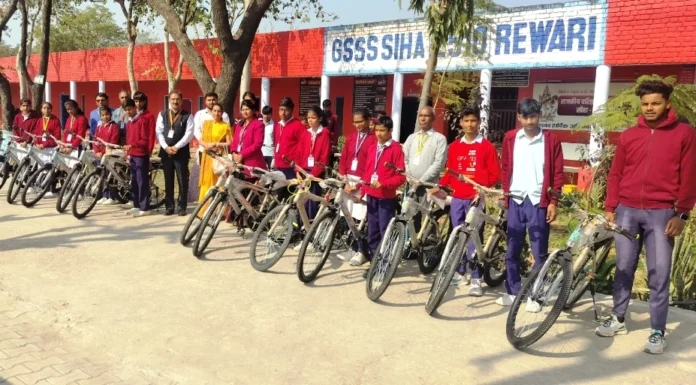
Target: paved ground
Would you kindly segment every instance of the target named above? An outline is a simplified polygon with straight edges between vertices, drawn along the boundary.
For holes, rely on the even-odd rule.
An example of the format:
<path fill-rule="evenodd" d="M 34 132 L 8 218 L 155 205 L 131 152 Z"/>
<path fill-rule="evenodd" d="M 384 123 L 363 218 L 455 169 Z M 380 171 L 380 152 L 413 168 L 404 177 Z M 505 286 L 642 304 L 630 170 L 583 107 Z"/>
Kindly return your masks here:
<path fill-rule="evenodd" d="M 512 350 L 504 335 L 506 312 L 493 303 L 499 293 L 489 291 L 483 298 L 471 299 L 463 295 L 464 287 L 444 304 L 437 319 L 426 315 L 423 306 L 430 283 L 411 264 L 404 269 L 378 304 L 366 299 L 361 271 L 334 261 L 311 286 L 300 284 L 293 272 L 294 257 L 284 258 L 271 273 L 257 273 L 248 263 L 247 242 L 223 224 L 205 260 L 198 260 L 177 241 L 185 218 L 156 216 L 145 218 L 126 218 L 117 207 L 99 208 L 84 221 L 56 213 L 50 200 L 32 209 L 7 205 L 3 190 L 0 194 L 0 384 L 105 384 L 109 383 L 138 384 L 430 384 L 470 383 L 498 385 L 535 384 L 613 384 L 646 383 L 693 384 L 696 368 L 696 314 L 675 310 L 670 313 L 668 353 L 652 357 L 640 351 L 649 327 L 645 304 L 634 303 L 629 319 L 630 335 L 613 339 L 596 338 L 588 302 L 561 317 L 555 328 L 529 351 Z"/>

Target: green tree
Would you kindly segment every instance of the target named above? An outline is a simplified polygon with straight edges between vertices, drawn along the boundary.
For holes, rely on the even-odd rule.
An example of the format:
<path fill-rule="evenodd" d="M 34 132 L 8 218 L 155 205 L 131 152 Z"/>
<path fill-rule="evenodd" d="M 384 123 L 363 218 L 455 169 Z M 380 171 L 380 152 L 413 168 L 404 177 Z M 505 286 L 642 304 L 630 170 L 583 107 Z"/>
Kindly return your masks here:
<path fill-rule="evenodd" d="M 113 20 L 113 15 L 108 8 L 102 5 L 92 5 L 83 9 L 77 8 L 67 8 L 58 10 L 55 24 L 53 24 L 50 39 L 51 52 L 61 52 L 96 49 L 128 45 L 128 41 L 125 30 Z"/>

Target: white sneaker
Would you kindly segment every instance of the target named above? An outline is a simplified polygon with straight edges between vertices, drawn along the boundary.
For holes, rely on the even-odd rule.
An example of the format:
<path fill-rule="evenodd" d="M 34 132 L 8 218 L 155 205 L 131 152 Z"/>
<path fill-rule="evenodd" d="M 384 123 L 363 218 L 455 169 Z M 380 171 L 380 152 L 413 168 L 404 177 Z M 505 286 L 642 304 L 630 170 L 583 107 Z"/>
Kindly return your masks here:
<path fill-rule="evenodd" d="M 124 209 L 131 209 L 135 208 L 134 204 L 131 202 L 129 203 L 127 203 L 120 206 Z"/>
<path fill-rule="evenodd" d="M 624 335 L 629 333 L 626 327 L 625 322 L 619 322 L 618 318 L 613 314 L 609 319 L 595 329 L 595 333 L 599 336 L 604 337 L 612 337 L 616 335 Z"/>
<path fill-rule="evenodd" d="M 137 210 L 139 211 L 135 213 L 134 212 L 133 217 L 139 217 L 148 216 L 152 214 L 152 212 L 150 211 L 143 211 Z"/>
<path fill-rule="evenodd" d="M 516 297 L 516 296 L 508 294 L 504 295 L 498 299 L 497 299 L 495 303 L 501 306 L 511 306 L 514 301 Z"/>
<path fill-rule="evenodd" d="M 537 313 L 541 312 L 542 307 L 541 306 L 538 302 L 534 301 L 530 298 L 528 298 L 526 305 L 525 310 L 530 313 Z"/>
<path fill-rule="evenodd" d="M 117 201 L 116 201 L 112 199 L 107 199 L 106 201 L 102 203 L 102 205 L 107 206 L 117 204 Z"/>
<path fill-rule="evenodd" d="M 100 205 L 104 204 L 104 202 L 108 199 L 106 198 L 102 197 L 104 198 L 99 199 L 96 204 L 96 205 Z"/>
<path fill-rule="evenodd" d="M 296 245 L 293 249 L 294 251 L 299 252 L 301 247 L 301 244 L 303 243 L 300 243 Z"/>
<path fill-rule="evenodd" d="M 369 261 L 367 259 L 362 253 L 358 252 L 353 255 L 353 256 L 350 261 L 351 266 L 360 266 Z"/>
<path fill-rule="evenodd" d="M 481 285 L 481 279 L 472 279 L 471 281 L 471 285 L 469 289 L 469 296 L 480 297 L 483 293 Z"/>
<path fill-rule="evenodd" d="M 653 329 L 650 336 L 646 341 L 644 349 L 645 353 L 656 354 L 662 354 L 667 346 L 666 339 L 662 331 L 656 330 Z"/>
<path fill-rule="evenodd" d="M 344 251 L 346 252 L 338 253 L 336 256 L 339 260 L 344 261 L 350 260 L 352 256 L 351 256 L 349 251 Z"/>
<path fill-rule="evenodd" d="M 50 198 L 54 197 L 54 193 L 50 191 L 48 192 L 43 196 L 46 198 Z"/>
<path fill-rule="evenodd" d="M 134 215 L 139 212 L 140 212 L 139 208 L 131 208 L 124 213 L 127 215 Z"/>
<path fill-rule="evenodd" d="M 461 282 L 463 280 L 463 276 L 457 272 L 456 271 L 450 283 L 450 286 L 458 286 Z"/>

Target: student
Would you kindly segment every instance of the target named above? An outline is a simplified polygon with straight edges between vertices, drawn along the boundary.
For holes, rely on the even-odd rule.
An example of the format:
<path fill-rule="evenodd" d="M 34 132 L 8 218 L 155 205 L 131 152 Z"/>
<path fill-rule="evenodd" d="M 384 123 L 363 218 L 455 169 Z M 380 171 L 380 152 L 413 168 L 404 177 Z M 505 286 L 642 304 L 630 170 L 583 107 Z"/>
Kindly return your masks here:
<path fill-rule="evenodd" d="M 32 134 L 36 135 L 37 139 L 33 143 L 34 146 L 40 149 L 52 149 L 57 147 L 56 141 L 47 134 L 49 134 L 56 138 L 60 138 L 61 132 L 60 120 L 56 116 L 52 114 L 52 104 L 48 102 L 43 102 L 41 109 L 42 117 L 37 119 L 36 119 Z"/>
<path fill-rule="evenodd" d="M 309 127 L 304 134 L 300 143 L 301 151 L 301 161 L 300 165 L 306 170 L 310 172 L 312 176 L 319 178 L 323 178 L 325 171 L 325 167 L 329 164 L 331 148 L 331 133 L 323 125 L 324 118 L 322 109 L 317 105 L 311 107 L 306 114 Z M 312 201 L 306 203 L 307 213 L 310 220 L 314 219 L 317 214 L 319 203 Z M 312 182 L 310 188 L 310 192 L 316 195 L 321 195 L 321 187 L 318 182 Z"/>
<path fill-rule="evenodd" d="M 148 131 L 148 154 L 152 154 L 155 145 L 157 141 L 156 132 L 156 125 L 157 119 L 151 112 L 148 108 L 148 99 L 147 95 L 142 92 L 138 91 L 134 93 L 133 98 L 136 104 L 137 113 L 145 120 Z"/>
<path fill-rule="evenodd" d="M 95 134 L 97 126 L 100 122 L 100 108 L 109 108 L 109 98 L 107 94 L 103 92 L 99 92 L 96 96 L 96 100 L 95 100 L 97 107 L 90 112 L 89 119 L 89 133 L 91 138 L 93 138 Z"/>
<path fill-rule="evenodd" d="M 95 136 L 97 143 L 94 144 L 93 149 L 96 155 L 101 158 L 106 150 L 106 146 L 96 139 L 101 139 L 107 143 L 114 144 L 118 144 L 120 137 L 120 130 L 118 124 L 112 120 L 112 111 L 108 108 L 102 107 L 99 112 L 101 120 L 95 131 Z M 104 191 L 103 198 L 98 201 L 97 204 L 102 205 L 113 205 L 119 203 L 111 196 L 111 190 L 107 187 Z"/>
<path fill-rule="evenodd" d="M 64 104 L 64 106 L 69 115 L 64 128 L 62 138 L 62 142 L 66 143 L 66 146 L 61 146 L 60 152 L 76 157 L 80 156 L 82 139 L 80 137 L 85 138 L 89 130 L 89 126 L 88 121 L 83 112 L 78 106 L 77 102 L 73 100 L 67 100 Z"/>
<path fill-rule="evenodd" d="M 381 116 L 375 126 L 375 134 L 377 141 L 367 151 L 367 159 L 365 163 L 365 169 L 362 180 L 371 184 L 362 186 L 361 193 L 367 196 L 368 212 L 367 216 L 368 224 L 367 252 L 366 259 L 372 261 L 380 241 L 384 236 L 390 220 L 394 217 L 398 202 L 396 191 L 406 180 L 405 176 L 386 166 L 386 163 L 390 163 L 399 168 L 404 169 L 405 163 L 403 150 L 401 145 L 392 139 L 393 120 L 388 116 Z M 366 270 L 362 277 L 364 278 L 368 275 Z"/>
<path fill-rule="evenodd" d="M 150 154 L 148 149 L 150 137 L 147 120 L 138 112 L 135 101 L 129 98 L 124 104 L 124 108 L 128 117 L 128 121 L 126 129 L 126 145 L 122 148 L 128 153 L 131 170 L 131 193 L 133 201 L 133 208 L 125 213 L 134 217 L 139 217 L 151 215 L 151 211 L 149 211 L 149 181 L 148 177 Z"/>
<path fill-rule="evenodd" d="M 674 87 L 661 81 L 650 81 L 642 82 L 635 91 L 640 98 L 641 112 L 637 125 L 624 131 L 619 138 L 608 180 L 605 206 L 606 218 L 640 237 L 641 241 L 637 242 L 615 233 L 616 259 L 616 272 L 613 290 L 614 307 L 612 317 L 596 329 L 596 335 L 607 337 L 628 333 L 624 319 L 628 308 L 636 270 L 643 243 L 645 247 L 650 291 L 650 321 L 652 330 L 644 345 L 644 351 L 653 354 L 662 354 L 667 345 L 665 334 L 670 298 L 670 281 L 674 238 L 681 234 L 696 202 L 696 140 L 693 127 L 679 122 L 669 100 Z"/>
<path fill-rule="evenodd" d="M 377 140 L 374 134 L 370 129 L 371 118 L 368 109 L 363 109 L 354 113 L 352 118 L 353 126 L 357 129 L 347 137 L 344 144 L 339 162 L 339 173 L 342 175 L 349 175 L 356 176 L 360 178 L 364 175 L 368 150 Z M 349 257 L 351 264 L 357 266 L 364 264 L 367 260 L 358 243 L 355 243 L 351 246 L 353 253 L 352 257 Z M 347 201 L 348 208 L 355 219 L 364 220 L 365 216 L 365 209 L 359 205 L 354 205 L 352 201 Z M 355 185 L 348 185 L 346 190 L 357 196 L 359 190 L 359 186 Z M 340 254 L 339 259 L 345 259 Z"/>
<path fill-rule="evenodd" d="M 481 122 L 479 108 L 475 106 L 463 108 L 460 117 L 460 125 L 464 132 L 463 137 L 449 145 L 446 167 L 461 174 L 486 187 L 492 187 L 500 181 L 500 168 L 496 148 L 487 140 L 480 135 L 479 131 Z M 440 185 L 449 187 L 453 190 L 450 211 L 452 228 L 464 223 L 467 214 L 478 193 L 471 184 L 459 179 L 446 171 L 439 182 Z M 477 264 L 471 272 L 472 278 L 469 290 L 469 296 L 481 296 L 483 293 L 481 285 L 481 271 Z M 456 286 L 461 280 L 466 268 L 467 263 L 461 263 L 452 283 Z M 473 258 L 475 248 L 472 240 L 466 253 L 469 261 Z M 479 234 L 483 240 L 484 224 L 480 223 Z M 438 189 L 432 189 L 431 194 L 437 194 Z M 484 206 L 486 201 L 480 201 L 479 205 Z"/>
<path fill-rule="evenodd" d="M 285 97 L 281 102 L 278 110 L 279 122 L 275 122 L 274 131 L 275 155 L 274 160 L 276 169 L 284 173 L 287 179 L 293 179 L 296 177 L 294 169 L 290 165 L 283 157 L 286 157 L 297 164 L 301 164 L 300 159 L 300 142 L 302 138 L 306 133 L 306 129 L 301 122 L 293 117 L 294 103 L 289 97 Z"/>
<path fill-rule="evenodd" d="M 36 124 L 36 122 L 39 117 L 35 111 L 31 109 L 31 101 L 25 98 L 20 101 L 20 113 L 16 114 L 13 119 L 13 135 L 20 137 L 16 141 L 21 144 L 24 144 L 31 139 L 25 132 L 31 132 Z"/>
<path fill-rule="evenodd" d="M 267 166 L 270 170 L 273 161 L 274 143 L 273 132 L 274 134 L 274 122 L 272 116 L 273 111 L 271 106 L 264 106 L 262 112 L 263 122 L 265 126 L 264 131 L 264 138 L 262 150 L 262 153 Z"/>
<path fill-rule="evenodd" d="M 495 302 L 502 306 L 511 306 L 521 287 L 520 264 L 520 256 L 527 232 L 530 238 L 532 253 L 537 267 L 543 262 L 542 258 L 547 254 L 550 229 L 550 224 L 557 218 L 557 198 L 547 190 L 551 188 L 557 191 L 561 191 L 564 179 L 562 144 L 551 131 L 540 129 L 541 104 L 533 98 L 527 98 L 520 102 L 517 109 L 517 118 L 523 128 L 509 131 L 504 137 L 502 150 L 501 175 L 503 190 L 523 199 L 507 198 L 508 211 L 507 215 L 508 231 L 506 262 L 507 273 L 506 278 L 507 293 Z M 526 306 L 526 311 L 537 312 L 541 309 L 539 304 L 529 299 Z"/>

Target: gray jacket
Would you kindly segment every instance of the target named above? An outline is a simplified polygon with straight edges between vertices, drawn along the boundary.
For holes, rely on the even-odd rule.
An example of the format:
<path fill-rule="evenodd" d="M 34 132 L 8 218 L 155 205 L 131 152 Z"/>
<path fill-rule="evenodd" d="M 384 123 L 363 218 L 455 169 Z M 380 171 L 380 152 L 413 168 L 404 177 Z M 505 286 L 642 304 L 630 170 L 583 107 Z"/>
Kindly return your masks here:
<path fill-rule="evenodd" d="M 436 183 L 440 180 L 440 175 L 446 164 L 447 146 L 447 140 L 445 136 L 431 129 L 430 134 L 421 134 L 420 130 L 409 136 L 403 146 L 403 150 L 405 155 L 406 169 L 410 175 L 428 183 Z M 421 135 L 429 135 L 429 138 L 424 143 L 419 157 L 418 154 L 419 141 L 424 139 Z"/>

